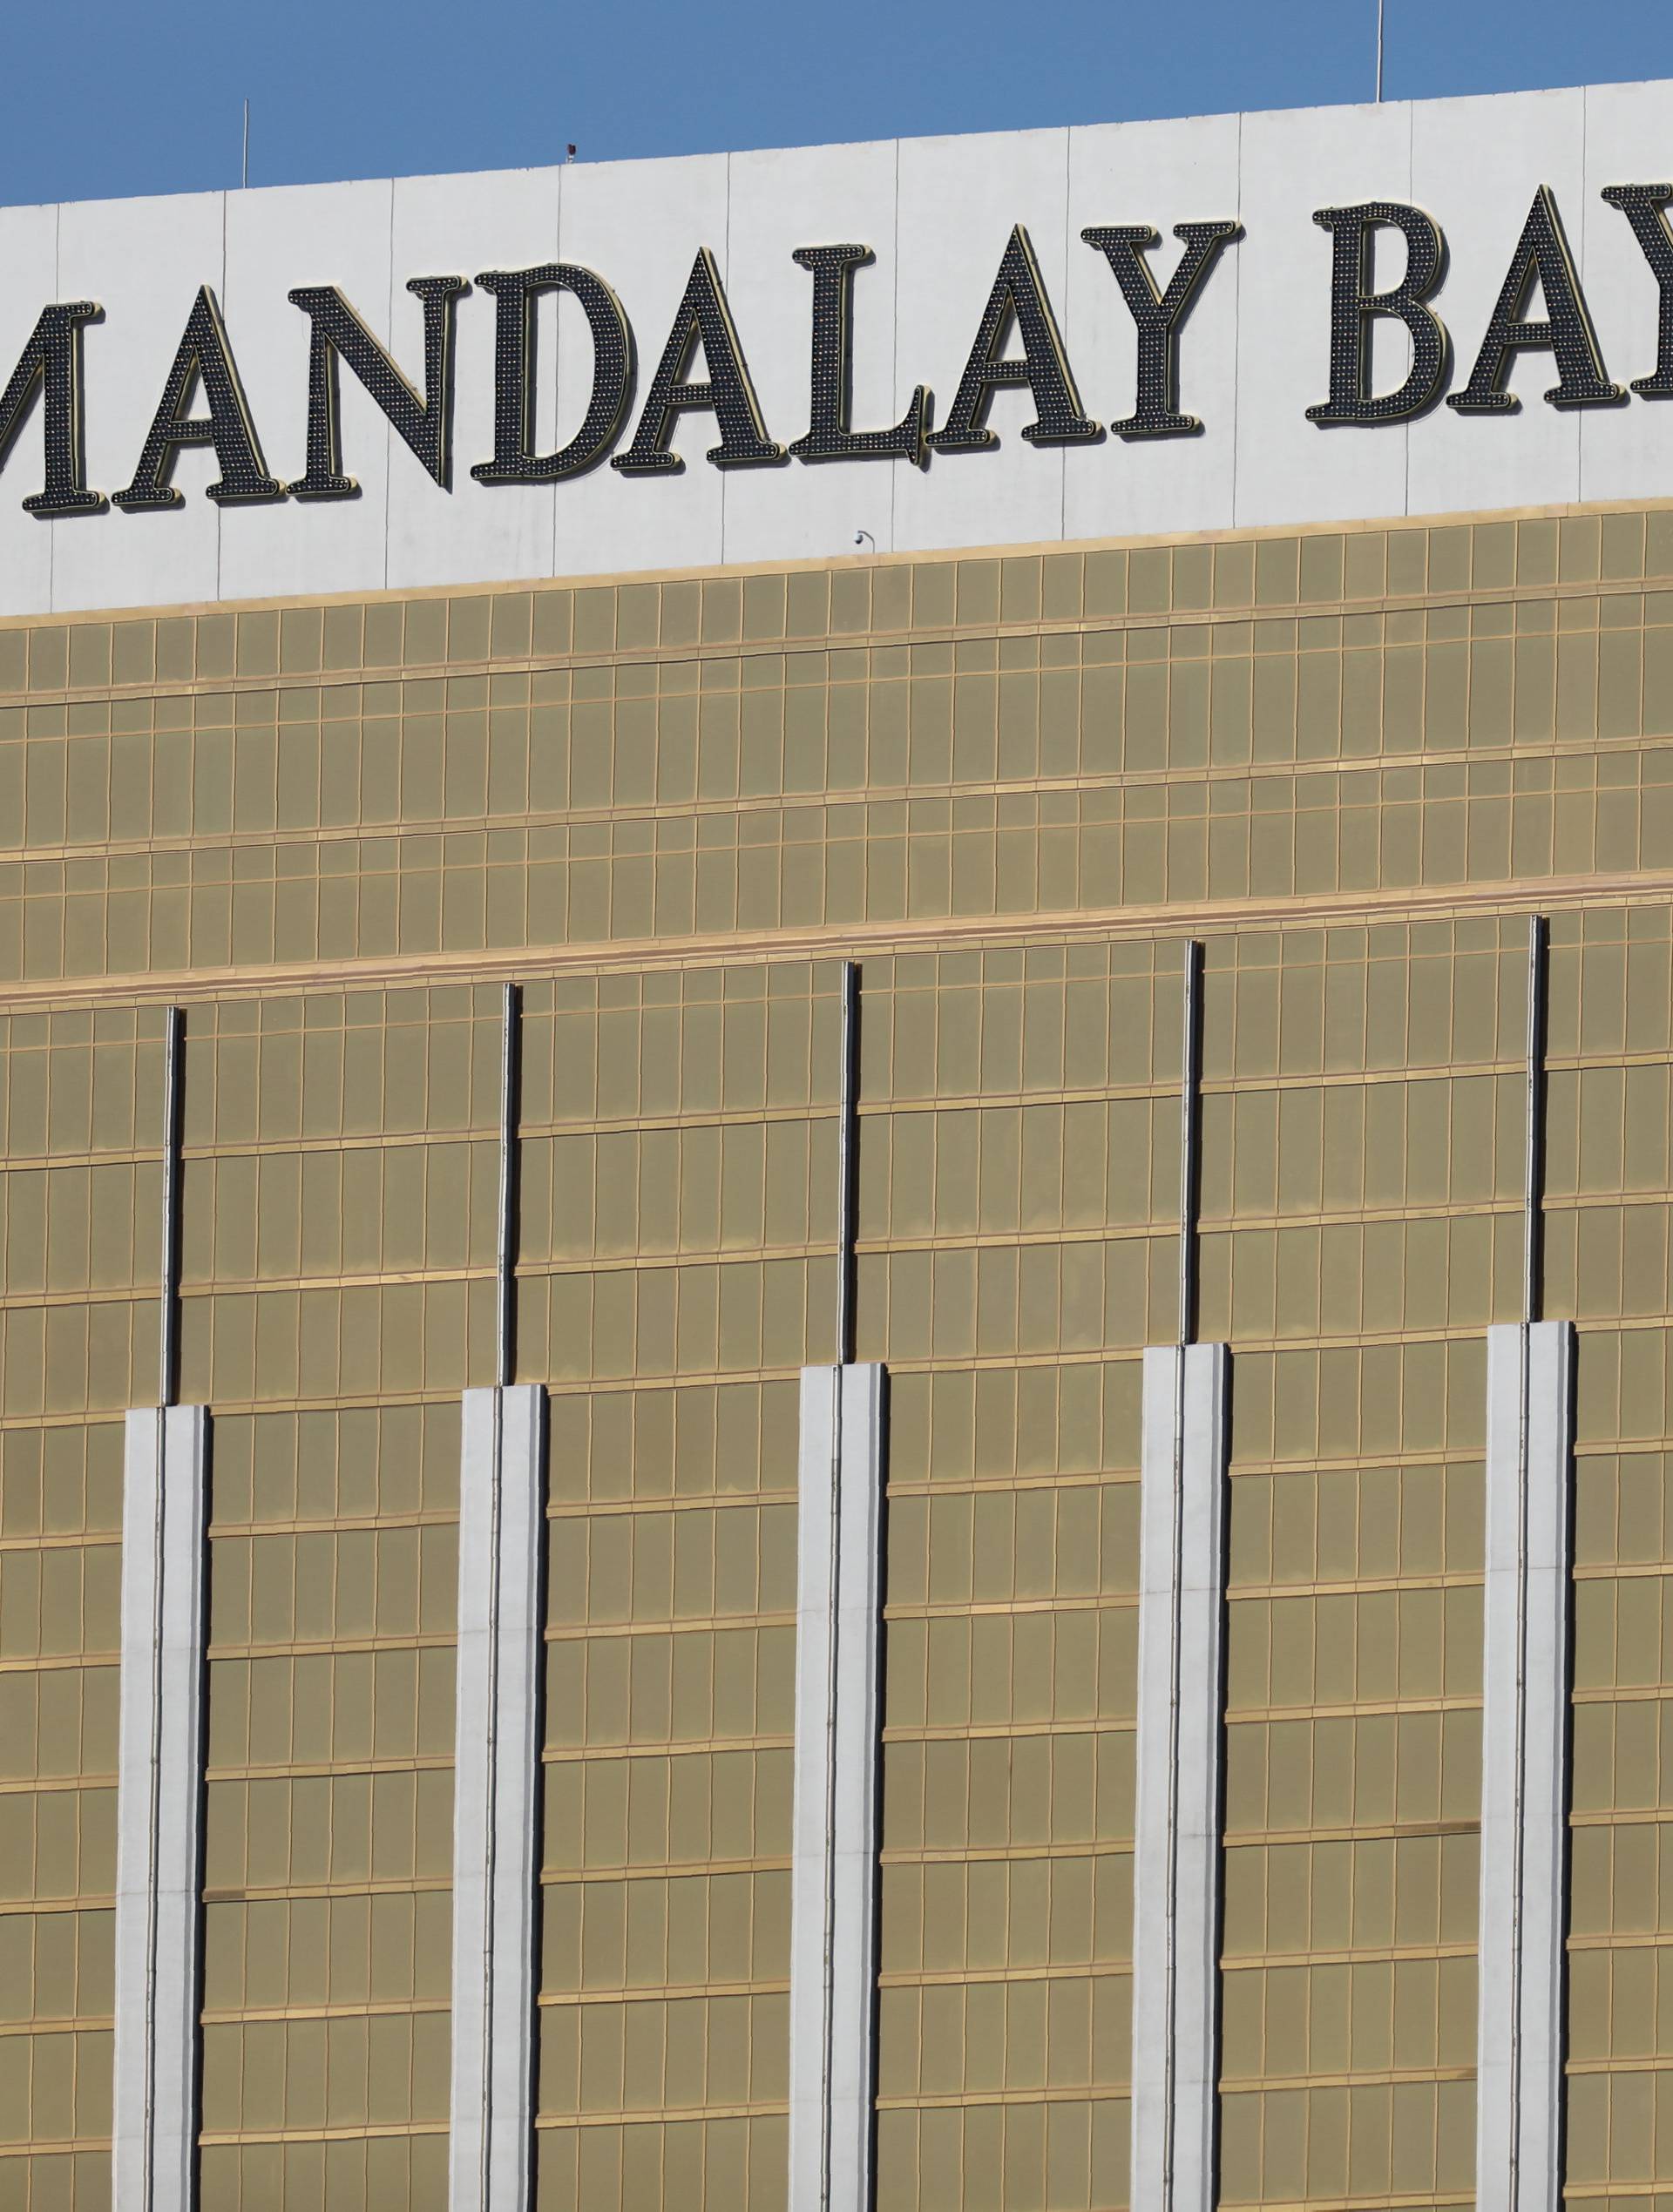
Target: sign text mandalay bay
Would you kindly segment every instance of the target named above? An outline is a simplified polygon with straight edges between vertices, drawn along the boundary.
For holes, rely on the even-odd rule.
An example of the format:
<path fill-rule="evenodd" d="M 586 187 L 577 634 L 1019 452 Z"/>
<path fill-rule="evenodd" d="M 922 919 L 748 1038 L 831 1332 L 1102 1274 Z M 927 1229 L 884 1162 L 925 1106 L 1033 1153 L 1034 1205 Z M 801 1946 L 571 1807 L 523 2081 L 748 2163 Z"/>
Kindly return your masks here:
<path fill-rule="evenodd" d="M 484 485 L 543 484 L 584 474 L 605 461 L 625 476 L 661 477 L 686 466 L 674 440 L 682 415 L 712 416 L 719 438 L 701 457 L 717 469 L 896 458 L 926 468 L 934 456 L 991 450 L 999 440 L 988 418 L 996 391 L 1026 389 L 1034 414 L 1019 435 L 1035 446 L 1200 435 L 1206 423 L 1182 403 L 1182 335 L 1192 305 L 1243 227 L 1229 218 L 1173 225 L 1180 247 L 1168 272 L 1159 267 L 1158 233 L 1148 222 L 1088 225 L 1080 239 L 1107 262 L 1132 323 L 1136 404 L 1107 426 L 1089 414 L 1028 229 L 1013 227 L 944 419 L 923 382 L 891 428 L 857 429 L 851 421 L 855 273 L 877 259 L 866 243 L 798 246 L 791 257 L 811 276 L 808 430 L 787 444 L 769 430 L 715 254 L 701 247 L 641 398 L 635 332 L 606 277 L 575 262 L 483 271 L 474 283 L 495 305 L 493 453 L 469 472 Z M 92 300 L 44 307 L 0 400 L 0 450 L 10 445 L 38 397 L 44 432 L 44 483 L 22 503 L 37 516 L 168 511 L 184 503 L 172 476 L 183 448 L 212 448 L 220 473 L 203 490 L 215 503 L 351 499 L 361 488 L 344 466 L 340 373 L 350 372 L 437 487 L 451 489 L 455 316 L 471 283 L 454 274 L 411 276 L 413 355 L 423 358 L 422 391 L 335 284 L 299 286 L 286 296 L 308 321 L 305 468 L 287 481 L 271 473 L 215 289 L 199 287 L 130 482 L 109 496 L 88 484 L 80 422 L 88 401 L 85 330 L 104 318 Z M 1321 208 L 1312 217 L 1330 238 L 1329 318 L 1317 345 L 1330 393 L 1304 410 L 1317 426 L 1378 427 L 1417 417 L 1440 402 L 1466 416 L 1514 413 L 1522 402 L 1509 381 L 1521 355 L 1549 355 L 1555 379 L 1540 396 L 1555 409 L 1618 406 L 1630 396 L 1673 397 L 1673 182 L 1609 184 L 1601 195 L 1629 223 L 1659 295 L 1643 335 L 1656 365 L 1625 385 L 1611 379 L 1553 189 L 1536 189 L 1465 382 L 1452 389 L 1453 344 L 1439 310 L 1447 247 L 1441 225 L 1425 209 L 1388 200 Z M 541 453 L 534 436 L 538 304 L 545 294 L 572 298 L 591 333 L 591 382 L 581 425 L 559 448 Z M 1398 324 L 1410 339 L 1405 375 L 1379 389 L 1372 365 L 1377 324 Z M 1381 283 L 1378 251 L 1392 238 L 1404 248 L 1399 281 Z"/>

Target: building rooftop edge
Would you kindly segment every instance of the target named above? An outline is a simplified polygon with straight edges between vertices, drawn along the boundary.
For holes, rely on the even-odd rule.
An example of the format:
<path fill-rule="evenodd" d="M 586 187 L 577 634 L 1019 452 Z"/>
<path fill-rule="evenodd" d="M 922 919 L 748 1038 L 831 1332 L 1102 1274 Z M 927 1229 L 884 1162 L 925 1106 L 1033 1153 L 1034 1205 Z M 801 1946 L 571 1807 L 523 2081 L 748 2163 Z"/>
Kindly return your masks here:
<path fill-rule="evenodd" d="M 1140 132 L 1268 117 L 1351 113 L 1377 105 L 1377 102 L 1326 102 L 1296 107 L 1210 111 L 1172 116 L 1022 126 L 1014 130 L 901 134 L 884 138 L 720 149 L 694 153 L 636 156 L 578 165 L 637 169 L 816 156 L 870 145 L 932 145 L 979 139 L 1019 140 L 1101 132 Z M 117 194 L 100 199 L 0 202 L 0 215 L 48 207 L 59 209 L 123 206 L 146 202 L 205 201 L 253 195 L 271 199 L 280 195 L 342 191 L 344 187 L 442 182 L 452 178 L 548 177 L 568 164 L 557 162 L 476 170 L 423 171 L 255 186 L 207 188 L 200 192 Z M 1622 89 L 1664 88 L 1673 104 L 1673 78 L 1616 80 L 1485 93 L 1440 95 L 1431 98 L 1385 100 L 1379 105 L 1388 109 L 1433 112 L 1503 105 L 1509 102 L 1568 98 Z"/>

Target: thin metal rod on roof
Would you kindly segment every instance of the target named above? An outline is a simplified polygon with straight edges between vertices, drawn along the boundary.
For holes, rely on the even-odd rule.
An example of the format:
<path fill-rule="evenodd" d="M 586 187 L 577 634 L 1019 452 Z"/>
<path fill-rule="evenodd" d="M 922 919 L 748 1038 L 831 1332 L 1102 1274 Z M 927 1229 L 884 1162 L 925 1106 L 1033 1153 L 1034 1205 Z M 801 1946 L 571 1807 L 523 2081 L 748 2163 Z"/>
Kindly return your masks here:
<path fill-rule="evenodd" d="M 240 183 L 243 189 L 248 186 L 249 174 L 250 102 L 247 97 L 243 102 L 242 151 Z"/>
<path fill-rule="evenodd" d="M 1381 104 L 1384 97 L 1384 54 L 1385 0 L 1378 0 L 1377 15 L 1375 91 L 1376 103 Z"/>

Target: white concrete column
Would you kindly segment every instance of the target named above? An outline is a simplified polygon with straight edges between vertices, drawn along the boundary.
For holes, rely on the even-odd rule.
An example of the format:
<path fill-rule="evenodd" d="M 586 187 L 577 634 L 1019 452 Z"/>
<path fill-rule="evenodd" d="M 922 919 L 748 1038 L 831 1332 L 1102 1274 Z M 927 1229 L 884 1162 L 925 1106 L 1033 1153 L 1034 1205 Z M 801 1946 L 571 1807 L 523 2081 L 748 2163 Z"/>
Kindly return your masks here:
<path fill-rule="evenodd" d="M 1229 1353 L 1224 1343 L 1147 1349 L 1143 1366 L 1138 1703 L 1134 1893 L 1131 2204 L 1149 2212 L 1209 2212 L 1213 2204 L 1216 2122 L 1225 1524 Z"/>
<path fill-rule="evenodd" d="M 870 2212 L 872 2188 L 880 1730 L 879 1677 L 884 1369 L 877 1363 L 803 1369 L 798 1489 L 798 1584 L 792 1880 L 789 2212 Z"/>
<path fill-rule="evenodd" d="M 122 2212 L 189 2212 L 195 2199 L 200 1962 L 200 1888 L 204 1751 L 208 1416 L 205 1407 L 132 1410 L 125 1415 L 115 1920 L 112 2202 Z"/>
<path fill-rule="evenodd" d="M 545 1390 L 538 1384 L 470 1390 L 464 1394 L 460 1510 L 455 1789 L 450 2212 L 526 2212 L 532 2197 L 540 1765 L 539 1722 L 544 1625 Z"/>
<path fill-rule="evenodd" d="M 1496 1325 L 1488 1330 L 1483 1747 L 1479 1956 L 1478 2212 L 1556 2212 L 1561 2201 L 1565 1865 L 1567 1862 L 1569 1546 L 1574 1330 L 1569 1322 Z"/>

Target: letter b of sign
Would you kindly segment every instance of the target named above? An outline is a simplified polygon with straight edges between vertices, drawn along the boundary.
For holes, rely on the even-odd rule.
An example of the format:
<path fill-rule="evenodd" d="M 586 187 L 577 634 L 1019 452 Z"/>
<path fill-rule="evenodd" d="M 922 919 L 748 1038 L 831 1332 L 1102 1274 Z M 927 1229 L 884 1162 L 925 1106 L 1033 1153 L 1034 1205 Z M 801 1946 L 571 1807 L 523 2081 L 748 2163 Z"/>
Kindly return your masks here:
<path fill-rule="evenodd" d="M 1372 202 L 1317 211 L 1312 220 L 1334 235 L 1331 295 L 1330 400 L 1306 409 L 1308 419 L 1321 425 L 1381 423 L 1416 416 L 1435 403 L 1448 377 L 1448 335 L 1438 315 L 1426 304 L 1444 274 L 1445 246 L 1441 232 L 1431 218 L 1417 207 L 1398 203 Z M 1412 352 L 1410 373 L 1396 390 L 1378 396 L 1372 389 L 1372 329 L 1377 318 L 1399 320 L 1410 333 Z M 1379 293 L 1371 289 L 1373 234 L 1378 228 L 1398 229 L 1407 242 L 1406 268 L 1399 284 Z"/>

